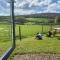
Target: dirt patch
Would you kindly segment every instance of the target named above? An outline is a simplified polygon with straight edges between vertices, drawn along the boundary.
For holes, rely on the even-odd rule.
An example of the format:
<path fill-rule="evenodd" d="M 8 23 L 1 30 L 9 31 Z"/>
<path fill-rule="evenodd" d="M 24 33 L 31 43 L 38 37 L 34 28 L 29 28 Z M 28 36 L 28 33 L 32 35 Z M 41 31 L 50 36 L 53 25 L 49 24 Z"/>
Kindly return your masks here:
<path fill-rule="evenodd" d="M 27 54 L 23 55 L 17 55 L 12 59 L 15 60 L 60 60 L 60 54 Z"/>

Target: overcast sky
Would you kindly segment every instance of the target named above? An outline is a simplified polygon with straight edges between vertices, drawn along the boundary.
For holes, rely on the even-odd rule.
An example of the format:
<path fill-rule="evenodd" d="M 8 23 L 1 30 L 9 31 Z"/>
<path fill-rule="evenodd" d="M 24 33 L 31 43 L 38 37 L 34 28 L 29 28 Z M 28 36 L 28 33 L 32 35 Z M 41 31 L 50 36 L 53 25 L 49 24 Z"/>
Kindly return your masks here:
<path fill-rule="evenodd" d="M 52 13 L 60 13 L 60 0 L 14 0 L 16 1 L 15 4 L 15 15 L 22 15 L 29 14 L 42 13 L 50 12 L 50 13 L 54 12 Z M 10 13 L 10 4 L 8 2 L 10 1 L 6 0 L 0 0 L 0 15 L 9 15 Z"/>

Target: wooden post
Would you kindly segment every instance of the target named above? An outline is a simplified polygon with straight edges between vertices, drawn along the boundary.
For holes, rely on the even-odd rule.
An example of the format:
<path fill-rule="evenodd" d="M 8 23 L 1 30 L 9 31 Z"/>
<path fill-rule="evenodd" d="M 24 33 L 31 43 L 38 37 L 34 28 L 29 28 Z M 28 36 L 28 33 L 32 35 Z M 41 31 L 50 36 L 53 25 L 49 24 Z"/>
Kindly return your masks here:
<path fill-rule="evenodd" d="M 43 22 L 42 24 L 42 34 L 43 32 Z"/>
<path fill-rule="evenodd" d="M 19 26 L 19 38 L 21 42 L 21 26 Z"/>

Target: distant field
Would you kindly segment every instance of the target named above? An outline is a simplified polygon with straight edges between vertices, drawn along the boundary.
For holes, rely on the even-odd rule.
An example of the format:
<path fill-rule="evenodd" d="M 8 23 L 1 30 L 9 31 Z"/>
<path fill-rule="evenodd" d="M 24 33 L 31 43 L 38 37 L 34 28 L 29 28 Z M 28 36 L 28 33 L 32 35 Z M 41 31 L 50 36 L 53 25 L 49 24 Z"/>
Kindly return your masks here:
<path fill-rule="evenodd" d="M 43 22 L 41 21 L 47 22 L 49 20 L 46 18 L 25 18 L 29 21 L 34 21 Z"/>

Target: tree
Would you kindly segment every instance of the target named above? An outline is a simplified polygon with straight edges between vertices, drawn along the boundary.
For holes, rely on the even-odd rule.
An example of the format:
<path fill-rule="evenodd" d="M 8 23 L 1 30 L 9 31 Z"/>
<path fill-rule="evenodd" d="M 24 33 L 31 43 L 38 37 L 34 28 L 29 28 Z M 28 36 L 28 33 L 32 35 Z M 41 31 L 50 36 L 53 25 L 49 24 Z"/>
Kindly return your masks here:
<path fill-rule="evenodd" d="M 27 19 L 23 17 L 19 17 L 21 18 L 18 18 L 14 21 L 18 24 L 22 24 L 22 25 L 27 22 Z"/>
<path fill-rule="evenodd" d="M 57 17 L 56 19 L 58 24 L 60 24 L 60 17 Z"/>
<path fill-rule="evenodd" d="M 58 16 L 56 16 L 55 19 L 55 24 L 58 23 L 56 24 L 60 24 L 60 17 Z"/>

